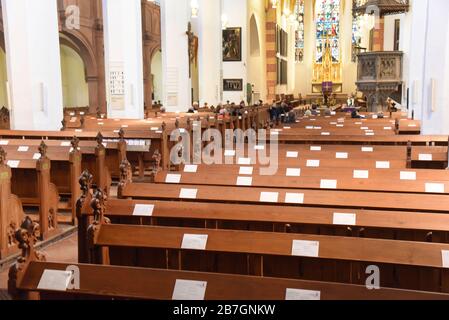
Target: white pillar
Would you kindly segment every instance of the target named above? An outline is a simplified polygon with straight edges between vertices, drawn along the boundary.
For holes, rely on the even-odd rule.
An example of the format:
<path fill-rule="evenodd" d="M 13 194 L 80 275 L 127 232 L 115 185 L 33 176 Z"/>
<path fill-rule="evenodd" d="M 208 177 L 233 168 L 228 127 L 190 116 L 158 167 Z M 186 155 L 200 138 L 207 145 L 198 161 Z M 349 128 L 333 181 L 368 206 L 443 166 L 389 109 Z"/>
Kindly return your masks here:
<path fill-rule="evenodd" d="M 105 51 L 105 74 L 107 90 L 108 114 L 108 118 L 135 119 L 144 119 L 143 68 L 142 29 L 141 0 L 103 0 L 104 33 Z"/>
<path fill-rule="evenodd" d="M 189 74 L 188 38 L 186 34 L 191 13 L 189 0 L 161 0 L 161 33 L 163 84 L 163 104 L 168 112 L 187 111 L 191 103 L 191 82 Z"/>
<path fill-rule="evenodd" d="M 197 19 L 197 25 L 199 41 L 198 57 L 199 71 L 199 93 L 201 106 L 206 102 L 210 105 L 216 106 L 221 100 L 221 74 L 222 52 L 222 47 L 221 34 L 222 30 L 221 23 L 221 0 L 199 0 L 199 14 Z"/>
<path fill-rule="evenodd" d="M 223 100 L 238 103 L 243 100 L 246 102 L 247 68 L 247 60 L 248 44 L 247 40 L 248 30 L 248 6 L 247 1 L 237 0 L 223 0 L 223 14 L 225 14 L 228 20 L 228 28 L 241 28 L 241 40 L 242 45 L 241 49 L 242 57 L 242 61 L 234 62 L 223 62 L 223 79 L 243 79 L 243 86 L 242 91 L 227 91 L 223 92 Z"/>
<path fill-rule="evenodd" d="M 422 121 L 422 130 L 423 134 L 449 134 L 449 111 L 448 107 L 449 101 L 449 47 L 448 43 L 449 39 L 449 2 L 446 0 L 415 0 L 412 4 L 412 12 L 413 16 L 411 37 L 413 37 L 410 43 L 410 68 L 409 73 L 411 89 L 411 98 L 416 118 Z"/>
<path fill-rule="evenodd" d="M 58 28 L 57 5 L 56 0 L 2 0 L 2 8 L 6 50 L 10 105 L 11 109 L 11 128 L 18 130 L 60 130 L 63 116 L 63 105 L 59 39 Z"/>

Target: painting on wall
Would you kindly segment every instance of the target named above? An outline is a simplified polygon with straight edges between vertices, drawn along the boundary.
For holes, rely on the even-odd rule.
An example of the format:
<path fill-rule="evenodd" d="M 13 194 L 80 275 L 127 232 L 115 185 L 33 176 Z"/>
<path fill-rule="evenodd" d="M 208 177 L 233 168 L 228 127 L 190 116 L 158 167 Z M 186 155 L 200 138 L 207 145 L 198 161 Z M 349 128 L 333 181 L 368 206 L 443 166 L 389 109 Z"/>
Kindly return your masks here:
<path fill-rule="evenodd" d="M 224 79 L 223 82 L 223 91 L 243 91 L 243 79 Z"/>
<path fill-rule="evenodd" d="M 223 31 L 223 62 L 229 62 L 242 61 L 242 38 L 241 34 L 242 28 L 228 28 Z"/>

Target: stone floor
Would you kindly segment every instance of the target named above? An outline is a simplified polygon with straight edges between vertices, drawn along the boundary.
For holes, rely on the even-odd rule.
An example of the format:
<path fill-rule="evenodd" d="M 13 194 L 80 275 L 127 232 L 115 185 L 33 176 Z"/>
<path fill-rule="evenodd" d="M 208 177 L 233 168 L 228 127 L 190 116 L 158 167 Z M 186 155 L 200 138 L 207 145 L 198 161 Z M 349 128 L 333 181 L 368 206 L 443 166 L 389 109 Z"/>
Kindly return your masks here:
<path fill-rule="evenodd" d="M 47 261 L 52 262 L 73 263 L 77 263 L 77 234 L 75 233 L 64 239 L 54 243 L 44 249 L 40 250 L 46 255 Z M 0 270 L 0 300 L 4 300 L 9 298 L 7 294 L 7 290 L 8 272 L 9 266 L 2 269 L 4 270 Z"/>

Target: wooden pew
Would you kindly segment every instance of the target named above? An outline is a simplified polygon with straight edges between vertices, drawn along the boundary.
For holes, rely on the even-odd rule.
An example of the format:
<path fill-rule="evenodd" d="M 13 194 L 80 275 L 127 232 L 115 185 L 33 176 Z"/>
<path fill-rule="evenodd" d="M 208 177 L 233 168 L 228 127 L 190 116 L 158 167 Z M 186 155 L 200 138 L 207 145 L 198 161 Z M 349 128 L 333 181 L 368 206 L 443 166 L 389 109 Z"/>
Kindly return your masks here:
<path fill-rule="evenodd" d="M 24 205 L 35 205 L 39 207 L 39 214 L 40 234 L 42 239 L 46 239 L 57 231 L 58 223 L 57 217 L 59 200 L 59 193 L 57 188 L 51 181 L 50 175 L 51 167 L 51 162 L 47 155 L 47 147 L 43 141 L 39 148 L 40 155 L 40 160 L 25 160 L 12 163 L 10 159 L 7 164 L 12 168 L 12 174 L 11 187 L 12 193 L 16 195 L 20 198 Z"/>
<path fill-rule="evenodd" d="M 370 210 L 350 209 L 351 213 L 341 214 L 339 208 L 319 207 L 303 207 L 299 208 L 282 206 L 250 205 L 190 202 L 188 207 L 178 202 L 130 200 L 108 199 L 104 209 L 104 215 L 114 224 L 124 224 L 165 226 L 239 230 L 293 233 L 303 233 L 389 239 L 449 243 L 448 228 L 449 217 L 444 214 L 437 214 L 426 212 L 417 212 L 378 210 Z M 84 206 L 80 215 L 80 225 L 78 229 L 78 236 L 82 239 L 87 239 L 87 230 L 93 216 L 93 212 L 91 206 Z M 87 248 L 79 246 L 79 257 L 85 257 Z M 352 220 L 339 222 L 339 217 L 353 216 Z M 86 259 L 79 262 L 87 262 Z"/>
<path fill-rule="evenodd" d="M 155 182 L 159 184 L 170 183 L 171 179 L 180 179 L 179 183 L 186 185 L 221 186 L 234 186 L 239 185 L 239 181 L 242 177 L 251 179 L 251 187 L 266 188 L 310 189 L 330 189 L 352 191 L 374 191 L 415 193 L 432 193 L 430 184 L 437 184 L 441 190 L 439 193 L 449 194 L 449 181 L 435 180 L 420 181 L 400 180 L 398 175 L 394 184 L 392 184 L 392 179 L 354 179 L 353 175 L 347 176 L 340 174 L 336 169 L 336 172 L 325 176 L 305 177 L 287 177 L 282 175 L 268 176 L 257 175 L 247 176 L 234 174 L 224 170 L 219 174 L 213 174 L 208 172 L 200 173 L 188 173 L 176 174 L 164 172 L 158 173 L 155 178 Z"/>
<path fill-rule="evenodd" d="M 392 210 L 439 212 L 446 212 L 449 205 L 449 199 L 441 194 L 425 193 L 394 193 L 359 191 L 320 190 L 300 189 L 260 188 L 190 185 L 185 185 L 129 183 L 122 187 L 121 194 L 123 198 L 150 200 L 184 201 L 229 203 L 279 205 L 294 206 L 328 206 L 336 208 L 348 208 Z M 276 202 L 265 202 L 260 200 L 263 192 L 278 197 Z"/>
<path fill-rule="evenodd" d="M 305 300 L 309 296 L 314 296 L 316 300 L 449 300 L 448 294 L 383 288 L 376 290 L 368 290 L 363 286 L 300 280 L 218 274 L 157 269 L 94 265 L 75 265 L 82 275 L 80 282 L 80 289 L 69 289 L 65 291 L 60 291 L 39 289 L 39 284 L 46 270 L 57 270 L 64 271 L 75 266 L 61 263 L 49 263 L 37 261 L 32 261 L 15 277 L 19 278 L 10 281 L 10 292 L 15 300 L 173 300 L 177 280 L 207 282 L 204 300 L 231 301 L 245 300 L 254 301 L 278 301 L 287 299 L 287 291 L 296 290 L 303 290 Z"/>
<path fill-rule="evenodd" d="M 18 197 L 11 192 L 11 179 L 12 175 L 11 168 L 6 163 L 6 157 L 7 155 L 4 150 L 0 146 L 0 260 L 2 260 L 18 251 L 18 247 L 14 235 L 15 231 L 24 219 L 24 214 L 21 201 Z"/>
<path fill-rule="evenodd" d="M 448 272 L 442 261 L 443 254 L 449 250 L 449 244 L 426 243 L 372 239 L 368 239 L 295 234 L 199 229 L 97 224 L 91 228 L 92 232 L 90 238 L 92 242 L 91 257 L 93 263 L 194 271 L 236 274 L 318 281 L 327 281 L 362 285 L 366 280 L 361 276 L 369 265 L 378 265 L 381 271 L 381 286 L 403 289 L 437 292 L 448 292 Z M 184 244 L 186 235 L 207 235 L 206 247 L 202 249 L 190 247 Z M 314 246 L 310 251 L 296 251 L 296 246 Z M 380 248 L 390 248 L 385 251 Z"/>
<path fill-rule="evenodd" d="M 75 136 L 70 143 L 51 140 L 46 140 L 47 150 L 47 156 L 51 161 L 50 179 L 57 187 L 61 197 L 68 198 L 68 203 L 64 202 L 60 202 L 59 209 L 72 211 L 72 224 L 76 224 L 76 203 L 80 194 L 78 184 L 78 180 L 82 171 L 87 169 L 94 173 L 94 182 L 98 184 L 108 192 L 111 184 L 111 175 L 108 168 L 109 163 L 115 165 L 116 158 L 109 159 L 107 153 L 96 151 L 96 149 L 105 147 L 100 141 L 96 142 L 82 142 L 80 148 L 80 140 Z M 19 161 L 22 165 L 27 162 L 31 166 L 33 161 L 40 158 L 38 151 L 37 140 L 8 140 L 8 145 L 3 146 L 9 154 L 9 158 L 14 162 Z M 18 180 L 16 185 L 27 185 L 26 177 L 22 178 L 26 180 Z M 120 142 L 118 144 L 120 148 L 126 148 L 126 142 Z M 121 152 L 115 152 L 117 156 Z M 33 205 L 33 203 L 28 203 L 28 205 Z M 117 163 L 117 172 L 119 166 Z M 125 146 L 120 146 L 123 143 Z"/>

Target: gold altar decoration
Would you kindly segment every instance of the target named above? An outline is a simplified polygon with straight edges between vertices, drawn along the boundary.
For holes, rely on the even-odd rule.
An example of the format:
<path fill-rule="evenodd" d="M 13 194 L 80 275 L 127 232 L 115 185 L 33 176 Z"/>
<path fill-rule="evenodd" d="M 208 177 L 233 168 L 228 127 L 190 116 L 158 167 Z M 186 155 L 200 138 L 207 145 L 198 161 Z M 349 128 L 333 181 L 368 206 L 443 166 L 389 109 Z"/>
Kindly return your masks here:
<path fill-rule="evenodd" d="M 322 63 L 314 62 L 313 71 L 313 78 L 312 82 L 315 84 L 320 84 L 325 82 L 342 83 L 342 67 L 340 62 L 333 62 L 330 41 L 327 37 Z"/>

